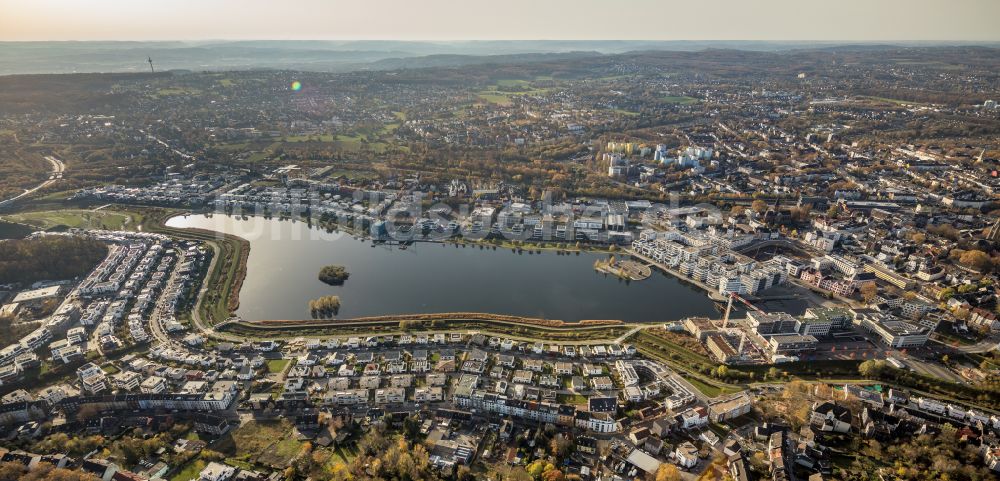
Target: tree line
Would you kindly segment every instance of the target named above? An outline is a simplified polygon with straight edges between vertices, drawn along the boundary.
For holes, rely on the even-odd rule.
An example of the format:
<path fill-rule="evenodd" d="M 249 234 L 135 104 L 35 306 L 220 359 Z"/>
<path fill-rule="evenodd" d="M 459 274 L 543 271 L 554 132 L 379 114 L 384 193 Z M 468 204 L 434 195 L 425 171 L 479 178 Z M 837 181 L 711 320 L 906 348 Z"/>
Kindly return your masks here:
<path fill-rule="evenodd" d="M 27 284 L 43 280 L 58 280 L 74 278 L 84 275 L 94 268 L 107 254 L 107 245 L 95 240 L 77 237 L 59 236 L 50 236 L 33 239 L 0 241 L 0 284 L 15 283 Z"/>

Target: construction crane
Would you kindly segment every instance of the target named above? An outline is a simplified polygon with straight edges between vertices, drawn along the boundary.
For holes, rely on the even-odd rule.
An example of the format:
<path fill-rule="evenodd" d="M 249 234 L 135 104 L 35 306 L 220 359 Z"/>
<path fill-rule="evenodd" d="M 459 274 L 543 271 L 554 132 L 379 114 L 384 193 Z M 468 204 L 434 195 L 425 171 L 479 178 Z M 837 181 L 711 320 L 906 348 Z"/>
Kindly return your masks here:
<path fill-rule="evenodd" d="M 723 328 L 728 327 L 728 322 L 734 300 L 737 300 L 747 307 L 748 309 L 756 312 L 763 313 L 764 311 L 754 305 L 745 299 L 741 297 L 737 292 L 730 293 L 723 321 Z"/>
<path fill-rule="evenodd" d="M 147 60 L 150 66 L 151 72 L 151 73 L 155 73 L 155 71 L 151 57 L 148 57 Z"/>

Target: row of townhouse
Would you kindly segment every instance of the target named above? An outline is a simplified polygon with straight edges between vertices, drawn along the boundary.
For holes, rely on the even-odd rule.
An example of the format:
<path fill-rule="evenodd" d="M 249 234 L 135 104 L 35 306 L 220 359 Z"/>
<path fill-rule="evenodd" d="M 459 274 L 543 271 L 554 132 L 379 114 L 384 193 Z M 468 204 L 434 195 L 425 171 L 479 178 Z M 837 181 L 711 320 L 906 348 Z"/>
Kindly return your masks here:
<path fill-rule="evenodd" d="M 577 426 L 577 409 L 571 405 L 557 404 L 540 401 L 531 401 L 511 399 L 503 395 L 474 389 L 470 394 L 456 394 L 454 400 L 457 406 L 467 409 L 472 409 L 478 412 L 492 413 L 540 422 L 569 426 Z M 592 426 L 588 417 L 583 421 L 586 425 L 582 427 L 601 432 L 613 432 L 617 430 L 608 427 L 605 423 L 614 421 L 608 416 L 596 416 Z"/>
<path fill-rule="evenodd" d="M 287 213 L 300 213 L 309 211 L 315 216 L 323 216 L 341 218 L 348 218 L 368 224 L 372 223 L 380 210 L 381 205 L 366 208 L 361 204 L 348 199 L 344 200 L 338 195 L 328 199 L 322 198 L 319 192 L 306 192 L 300 188 L 301 192 L 294 192 L 279 190 L 268 191 L 251 194 L 235 194 L 227 193 L 219 195 L 215 200 L 213 204 L 217 211 L 237 211 Z"/>
<path fill-rule="evenodd" d="M 176 275 L 166 287 L 161 295 L 164 303 L 169 308 L 169 312 L 176 316 L 182 306 L 182 302 L 186 299 L 195 278 L 205 259 L 205 253 L 196 246 L 192 245 L 185 249 L 176 269 Z"/>
<path fill-rule="evenodd" d="M 251 353 L 244 355 L 236 354 L 228 357 L 205 351 L 192 351 L 177 345 L 171 345 L 161 344 L 151 349 L 149 353 L 150 358 L 181 364 L 191 367 L 202 368 L 232 369 L 239 370 L 249 367 L 255 370 L 262 368 L 266 362 L 262 355 Z"/>
<path fill-rule="evenodd" d="M 96 325 L 102 321 L 106 311 L 111 304 L 111 302 L 107 300 L 97 300 L 88 304 L 83 310 L 80 317 L 80 322 L 83 326 L 87 327 Z"/>
<path fill-rule="evenodd" d="M 120 185 L 107 185 L 83 190 L 77 193 L 73 198 L 86 198 L 95 199 L 107 202 L 117 202 L 135 204 L 180 206 L 201 206 L 211 197 L 210 191 L 222 185 L 222 177 L 206 181 L 196 180 L 168 179 L 152 185 L 140 187 L 132 187 Z"/>
<path fill-rule="evenodd" d="M 901 399 L 896 399 L 891 403 L 900 406 L 904 406 L 908 409 L 916 408 L 919 410 L 941 416 L 945 416 L 952 420 L 971 425 L 982 423 L 984 427 L 989 427 L 1000 432 L 1000 416 L 993 414 L 986 413 L 982 411 L 928 397 L 910 396 L 904 394 Z"/>
<path fill-rule="evenodd" d="M 99 412 L 105 412 L 131 410 L 168 410 L 191 411 L 223 411 L 229 409 L 239 394 L 237 383 L 230 381 L 218 381 L 205 393 L 146 393 L 93 396 L 79 396 L 67 397 L 60 402 L 60 406 L 69 414 L 75 414 L 85 408 L 93 409 Z"/>
<path fill-rule="evenodd" d="M 77 289 L 78 294 L 82 297 L 89 298 L 115 295 L 119 298 L 124 298 L 130 293 L 122 293 L 134 270 L 144 258 L 147 253 L 149 246 L 142 242 L 131 242 L 118 247 L 121 257 L 114 265 L 114 269 L 107 273 L 94 271 L 86 278 L 81 283 Z"/>
<path fill-rule="evenodd" d="M 165 286 L 170 276 L 170 271 L 174 265 L 175 257 L 170 255 L 164 256 L 159 256 L 154 269 L 151 274 L 148 267 L 140 267 L 134 275 L 142 273 L 140 279 L 144 280 L 145 284 L 134 300 L 132 310 L 127 319 L 127 323 L 130 335 L 136 343 L 149 342 L 150 336 L 146 329 L 146 322 L 149 312 L 154 306 Z M 151 248 L 150 253 L 155 252 Z"/>
<path fill-rule="evenodd" d="M 0 404 L 0 426 L 6 426 L 23 423 L 28 421 L 42 419 L 49 413 L 50 407 L 48 402 L 44 401 L 19 401 L 17 402 Z"/>
<path fill-rule="evenodd" d="M 343 406 L 366 405 L 373 403 L 378 405 L 404 403 L 407 399 L 407 389 L 389 387 L 377 389 L 360 388 L 354 389 L 337 389 L 329 390 L 322 395 L 322 403 L 329 406 Z M 439 402 L 445 400 L 445 390 L 439 386 L 414 388 L 411 398 L 413 402 Z"/>

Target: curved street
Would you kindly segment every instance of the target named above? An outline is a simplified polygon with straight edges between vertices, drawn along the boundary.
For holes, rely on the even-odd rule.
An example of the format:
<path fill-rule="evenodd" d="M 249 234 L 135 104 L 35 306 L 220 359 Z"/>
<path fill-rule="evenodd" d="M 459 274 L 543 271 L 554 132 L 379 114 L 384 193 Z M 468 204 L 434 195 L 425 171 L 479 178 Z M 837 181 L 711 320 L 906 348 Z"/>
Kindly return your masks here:
<path fill-rule="evenodd" d="M 51 169 L 49 178 L 33 188 L 27 190 L 21 194 L 5 200 L 0 201 L 0 209 L 13 203 L 55 183 L 62 178 L 65 171 L 65 163 L 57 158 L 50 156 L 45 156 L 45 158 L 51 165 Z"/>

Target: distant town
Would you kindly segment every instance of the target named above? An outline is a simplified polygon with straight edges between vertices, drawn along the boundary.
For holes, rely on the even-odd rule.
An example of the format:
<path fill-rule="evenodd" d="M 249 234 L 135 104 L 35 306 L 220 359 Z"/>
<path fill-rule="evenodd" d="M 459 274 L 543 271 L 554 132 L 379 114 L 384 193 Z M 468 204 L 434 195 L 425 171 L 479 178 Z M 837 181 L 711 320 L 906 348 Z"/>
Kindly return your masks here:
<path fill-rule="evenodd" d="M 986 480 L 1000 477 L 1000 326 L 997 284 L 1000 267 L 1000 107 L 1000 50 L 982 47 L 844 47 L 825 50 L 648 52 L 337 73 L 262 70 L 0 77 L 0 452 L 0 478 L 76 476 L 80 479 L 205 481 L 398 479 L 583 480 Z"/>

